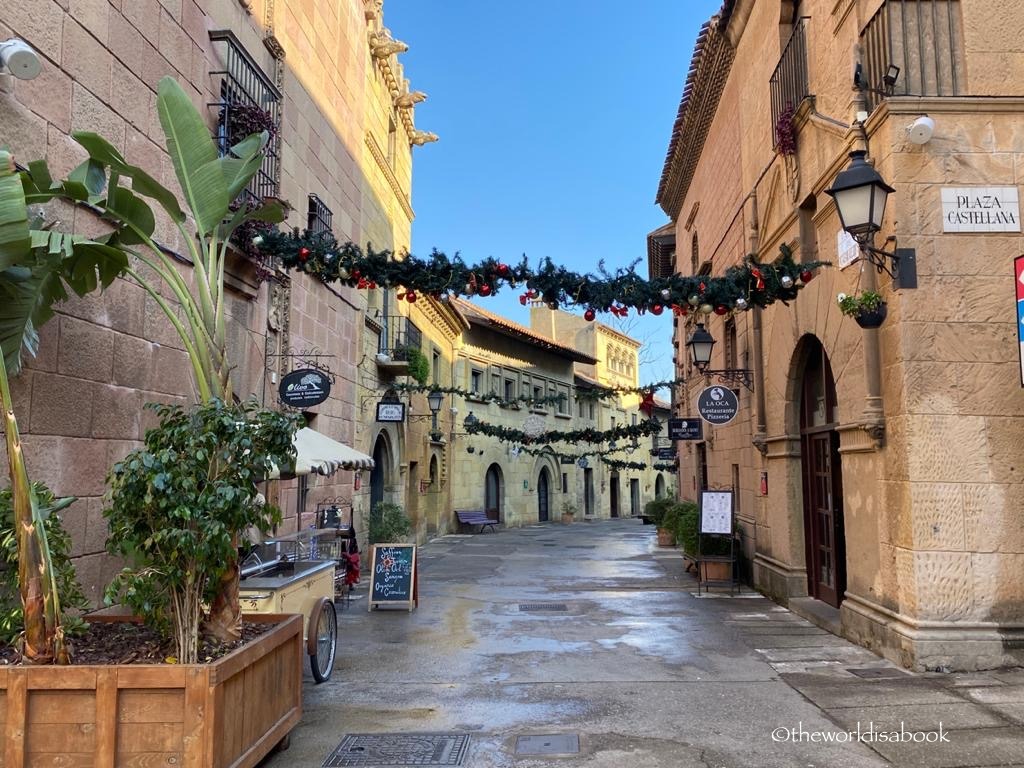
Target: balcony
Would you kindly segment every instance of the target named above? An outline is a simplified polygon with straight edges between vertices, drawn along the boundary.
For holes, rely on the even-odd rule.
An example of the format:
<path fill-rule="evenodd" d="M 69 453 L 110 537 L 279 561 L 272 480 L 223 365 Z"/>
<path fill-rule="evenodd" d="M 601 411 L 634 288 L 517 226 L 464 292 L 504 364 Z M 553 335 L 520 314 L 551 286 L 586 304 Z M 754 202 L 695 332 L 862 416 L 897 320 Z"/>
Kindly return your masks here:
<path fill-rule="evenodd" d="M 809 97 L 806 33 L 807 17 L 802 17 L 795 25 L 772 76 L 770 82 L 773 135 L 773 142 L 778 143 L 776 128 L 783 113 L 790 110 L 795 112 L 805 98 Z"/>
<path fill-rule="evenodd" d="M 868 109 L 872 110 L 888 96 L 955 96 L 964 94 L 966 84 L 962 17 L 959 0 L 887 0 L 865 27 L 861 35 L 861 44 Z M 900 68 L 899 78 L 891 89 L 883 88 L 882 78 L 890 64 Z"/>
<path fill-rule="evenodd" d="M 422 333 L 408 317 L 399 315 L 383 317 L 376 358 L 377 367 L 380 372 L 393 376 L 408 374 L 410 359 L 415 353 L 410 350 L 420 352 L 422 345 Z"/>

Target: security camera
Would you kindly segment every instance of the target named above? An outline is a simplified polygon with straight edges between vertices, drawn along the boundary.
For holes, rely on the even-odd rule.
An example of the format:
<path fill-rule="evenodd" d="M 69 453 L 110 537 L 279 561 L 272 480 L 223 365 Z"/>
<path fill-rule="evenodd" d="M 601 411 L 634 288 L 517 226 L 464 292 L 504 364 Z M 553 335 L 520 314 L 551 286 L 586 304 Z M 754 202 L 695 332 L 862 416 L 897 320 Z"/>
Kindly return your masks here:
<path fill-rule="evenodd" d="M 928 142 L 932 137 L 935 125 L 935 121 L 931 118 L 927 116 L 921 116 L 915 120 L 913 124 L 908 129 L 908 140 L 912 143 L 918 145 L 922 145 Z"/>
<path fill-rule="evenodd" d="M 0 43 L 0 74 L 10 74 L 19 79 L 28 80 L 36 78 L 41 73 L 41 64 L 38 54 L 26 43 L 19 39 L 14 38 Z"/>

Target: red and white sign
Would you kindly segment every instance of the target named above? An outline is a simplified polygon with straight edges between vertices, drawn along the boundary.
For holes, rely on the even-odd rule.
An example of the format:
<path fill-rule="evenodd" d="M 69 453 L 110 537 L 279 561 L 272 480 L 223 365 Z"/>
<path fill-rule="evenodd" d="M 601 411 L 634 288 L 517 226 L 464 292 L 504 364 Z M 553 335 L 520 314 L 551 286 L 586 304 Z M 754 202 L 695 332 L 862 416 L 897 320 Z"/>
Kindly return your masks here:
<path fill-rule="evenodd" d="M 1024 254 L 1015 258 L 1015 277 L 1017 312 L 1017 325 L 1019 345 L 1019 357 L 1021 369 L 1021 382 L 1024 387 Z"/>

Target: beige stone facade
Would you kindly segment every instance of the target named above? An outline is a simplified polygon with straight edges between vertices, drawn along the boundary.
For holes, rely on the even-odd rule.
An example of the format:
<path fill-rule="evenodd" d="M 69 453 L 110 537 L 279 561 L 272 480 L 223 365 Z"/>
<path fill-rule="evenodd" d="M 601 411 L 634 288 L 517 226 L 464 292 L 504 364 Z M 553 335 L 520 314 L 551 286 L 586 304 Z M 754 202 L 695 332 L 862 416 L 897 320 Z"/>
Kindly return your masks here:
<path fill-rule="evenodd" d="M 314 194 L 337 239 L 396 250 L 408 248 L 413 214 L 410 202 L 414 122 L 410 86 L 397 58 L 404 46 L 389 43 L 379 2 L 368 0 L 277 2 L 273 0 L 124 0 L 29 0 L 0 6 L 0 38 L 21 37 L 42 55 L 42 75 L 29 82 L 0 77 L 0 138 L 23 162 L 46 156 L 55 177 L 65 175 L 86 156 L 68 135 L 75 130 L 95 130 L 172 190 L 176 184 L 157 116 L 155 88 L 163 75 L 177 77 L 216 131 L 226 88 L 257 89 L 256 100 L 279 111 L 280 135 L 275 164 L 265 166 L 268 188 L 293 206 L 286 227 L 307 228 Z M 103 554 L 106 529 L 101 500 L 108 467 L 137 445 L 151 419 L 141 408 L 149 400 L 188 402 L 193 396 L 185 353 L 150 298 L 129 281 L 118 281 L 106 294 L 67 302 L 42 331 L 40 353 L 13 385 L 32 478 L 48 483 L 56 493 L 80 498 L 66 513 L 79 575 L 94 599 L 117 565 Z M 313 428 L 369 454 L 375 435 L 358 427 L 377 382 L 367 293 L 344 286 L 326 286 L 304 274 L 279 274 L 276 280 L 261 282 L 252 263 L 240 257 L 232 267 L 229 333 L 235 392 L 275 406 L 279 378 L 311 358 L 331 368 L 335 378 L 331 398 L 306 414 Z M 330 478 L 283 482 L 268 492 L 285 513 L 284 532 L 310 523 L 318 500 L 338 497 L 355 505 L 357 531 L 365 537 L 367 478 L 356 492 L 352 472 L 340 472 Z M 85 209 L 51 209 L 61 227 L 87 233 L 102 225 Z M 160 221 L 157 239 L 172 252 L 184 251 L 176 229 Z"/>
<path fill-rule="evenodd" d="M 740 392 L 741 416 L 729 426 L 707 430 L 705 443 L 680 447 L 682 493 L 689 496 L 706 472 L 708 485 L 734 487 L 746 558 L 756 587 L 798 609 L 807 595 L 840 605 L 836 620 L 845 635 L 910 667 L 972 669 L 1021 662 L 1024 635 L 1024 403 L 1015 327 L 1013 258 L 1024 251 L 1019 225 L 1011 231 L 948 232 L 942 201 L 943 188 L 1020 190 L 1024 181 L 1024 53 L 1024 3 L 991 0 L 751 2 L 728 1 L 701 34 L 659 190 L 659 201 L 674 223 L 675 271 L 721 273 L 749 252 L 770 261 L 783 243 L 793 247 L 799 260 L 829 260 L 793 303 L 707 321 L 719 344 L 712 366 L 753 368 L 755 393 Z M 915 249 L 919 287 L 898 289 L 862 261 L 840 268 L 840 221 L 827 190 L 854 149 L 865 149 L 881 176 L 895 188 L 876 245 Z M 806 85 L 775 90 L 794 107 L 795 156 L 776 153 L 771 80 L 782 60 L 806 74 Z M 888 318 L 880 330 L 863 330 L 839 312 L 836 296 L 877 286 L 888 303 Z M 853 67 L 859 59 L 866 86 L 884 91 L 881 73 L 889 62 L 902 68 L 892 94 L 853 89 Z M 911 142 L 907 128 L 923 114 L 935 120 L 934 135 L 923 145 Z M 690 374 L 684 343 L 693 325 L 677 321 L 675 337 L 679 373 Z M 693 415 L 696 385 L 680 399 L 678 415 Z M 859 111 L 868 112 L 863 131 L 853 124 Z"/>

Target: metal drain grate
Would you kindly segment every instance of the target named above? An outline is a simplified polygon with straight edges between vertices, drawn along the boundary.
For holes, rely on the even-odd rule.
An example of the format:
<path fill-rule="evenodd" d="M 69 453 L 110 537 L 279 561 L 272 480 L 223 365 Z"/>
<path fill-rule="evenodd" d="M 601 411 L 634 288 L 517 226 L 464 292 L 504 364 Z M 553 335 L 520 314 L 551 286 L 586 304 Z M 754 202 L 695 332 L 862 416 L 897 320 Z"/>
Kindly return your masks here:
<path fill-rule="evenodd" d="M 466 734 L 434 733 L 410 733 L 406 734 L 348 734 L 323 763 L 323 768 L 357 768 L 363 766 L 461 766 L 467 753 L 470 737 Z"/>
<path fill-rule="evenodd" d="M 534 735 L 517 737 L 515 748 L 515 755 L 544 755 L 575 754 L 579 753 L 579 734 L 551 734 L 549 735 Z"/>
<path fill-rule="evenodd" d="M 567 604 L 549 603 L 535 603 L 533 604 L 519 604 L 519 612 L 564 612 L 568 610 Z"/>
<path fill-rule="evenodd" d="M 906 676 L 905 672 L 901 670 L 892 668 L 848 668 L 847 671 L 856 676 L 867 679 L 871 679 L 894 678 Z"/>

